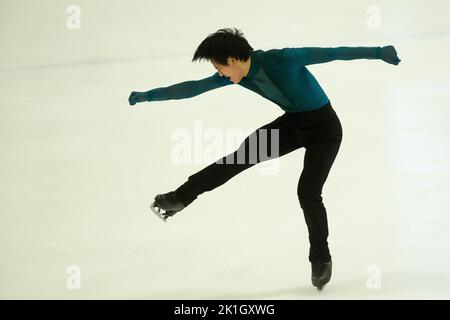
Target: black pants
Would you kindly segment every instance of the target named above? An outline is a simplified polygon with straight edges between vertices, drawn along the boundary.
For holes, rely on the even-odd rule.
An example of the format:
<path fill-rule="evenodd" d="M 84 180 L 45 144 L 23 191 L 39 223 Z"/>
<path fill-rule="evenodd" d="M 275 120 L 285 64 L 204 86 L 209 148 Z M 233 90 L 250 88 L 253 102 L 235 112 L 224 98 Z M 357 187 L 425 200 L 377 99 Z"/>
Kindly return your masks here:
<path fill-rule="evenodd" d="M 311 262 L 323 262 L 331 259 L 328 247 L 328 227 L 326 210 L 322 200 L 322 189 L 339 149 L 342 138 L 342 129 L 340 120 L 329 102 L 328 104 L 316 110 L 294 113 L 285 113 L 271 122 L 259 128 L 243 141 L 238 150 L 226 156 L 189 177 L 185 183 L 175 190 L 180 199 L 186 206 L 193 202 L 199 195 L 206 191 L 210 191 L 220 186 L 239 173 L 255 164 L 278 156 L 282 156 L 305 146 L 305 150 L 303 169 L 299 179 L 297 191 L 299 202 L 303 211 L 309 234 L 310 249 L 309 258 Z M 261 148 L 260 142 L 264 140 L 267 145 L 263 144 L 266 148 L 271 157 L 260 157 L 258 151 L 256 159 L 250 157 L 250 143 L 254 154 L 254 146 Z M 271 149 L 273 140 L 269 139 L 271 129 L 278 129 L 279 139 L 278 155 L 272 156 Z M 261 139 L 263 130 L 267 133 L 267 139 Z M 242 154 L 246 154 L 245 161 L 242 161 Z"/>

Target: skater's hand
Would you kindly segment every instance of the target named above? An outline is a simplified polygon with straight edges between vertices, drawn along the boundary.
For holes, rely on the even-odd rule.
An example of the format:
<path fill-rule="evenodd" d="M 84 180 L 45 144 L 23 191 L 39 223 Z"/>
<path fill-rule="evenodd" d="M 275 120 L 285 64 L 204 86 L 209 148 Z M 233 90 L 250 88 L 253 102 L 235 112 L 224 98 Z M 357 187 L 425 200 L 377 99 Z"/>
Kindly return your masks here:
<path fill-rule="evenodd" d="M 381 48 L 380 54 L 380 58 L 384 61 L 391 64 L 397 65 L 399 64 L 401 60 L 398 58 L 397 53 L 394 47 L 395 46 L 390 45 L 389 46 L 385 46 Z"/>
<path fill-rule="evenodd" d="M 132 91 L 128 99 L 130 105 L 135 105 L 136 103 L 143 102 L 147 101 L 147 96 L 145 92 L 138 92 Z"/>

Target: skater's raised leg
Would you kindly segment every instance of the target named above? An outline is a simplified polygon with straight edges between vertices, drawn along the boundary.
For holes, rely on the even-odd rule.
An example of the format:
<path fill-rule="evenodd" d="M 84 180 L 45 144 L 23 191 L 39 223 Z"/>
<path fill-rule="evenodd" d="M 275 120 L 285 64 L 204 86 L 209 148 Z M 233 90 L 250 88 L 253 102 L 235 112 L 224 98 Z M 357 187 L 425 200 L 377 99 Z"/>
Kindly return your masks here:
<path fill-rule="evenodd" d="M 290 123 L 285 114 L 273 121 L 259 128 L 244 140 L 236 151 L 222 158 L 189 177 L 187 181 L 177 189 L 175 191 L 180 198 L 185 207 L 191 203 L 201 194 L 207 191 L 210 191 L 222 185 L 239 173 L 251 167 L 257 163 L 282 156 L 299 148 L 298 144 L 294 138 L 290 128 Z M 276 142 L 279 150 L 271 150 Z M 272 129 L 277 129 L 277 134 L 273 134 Z M 265 146 L 265 150 L 261 150 L 261 146 Z M 242 159 L 242 155 L 245 155 L 245 160 Z M 269 157 L 263 156 L 260 155 L 269 155 Z M 259 144 L 265 141 L 265 144 Z M 277 141 L 272 140 L 276 138 Z"/>

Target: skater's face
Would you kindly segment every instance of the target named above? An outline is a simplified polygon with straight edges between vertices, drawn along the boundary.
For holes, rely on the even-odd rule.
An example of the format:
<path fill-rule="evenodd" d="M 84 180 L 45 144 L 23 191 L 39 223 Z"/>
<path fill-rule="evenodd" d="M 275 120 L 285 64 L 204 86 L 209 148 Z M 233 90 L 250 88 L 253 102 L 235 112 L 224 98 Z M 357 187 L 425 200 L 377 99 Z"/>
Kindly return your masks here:
<path fill-rule="evenodd" d="M 214 67 L 218 72 L 220 76 L 229 78 L 233 83 L 239 83 L 242 79 L 244 77 L 248 74 L 250 64 L 250 60 L 244 61 L 238 60 L 234 58 L 228 58 L 228 65 L 222 65 L 217 63 L 213 61 L 212 63 Z"/>

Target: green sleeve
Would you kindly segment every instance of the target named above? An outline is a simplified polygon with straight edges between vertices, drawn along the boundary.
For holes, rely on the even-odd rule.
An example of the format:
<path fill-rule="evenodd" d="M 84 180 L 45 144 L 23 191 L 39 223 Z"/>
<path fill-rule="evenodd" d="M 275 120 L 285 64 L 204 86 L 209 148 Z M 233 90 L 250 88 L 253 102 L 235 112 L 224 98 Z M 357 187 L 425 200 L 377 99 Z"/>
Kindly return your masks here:
<path fill-rule="evenodd" d="M 162 87 L 153 89 L 146 92 L 148 101 L 158 101 L 176 99 L 183 99 L 193 97 L 208 91 L 231 84 L 234 84 L 227 77 L 222 77 L 216 72 L 215 74 L 209 77 L 203 79 L 187 81 L 179 83 L 166 87 Z"/>
<path fill-rule="evenodd" d="M 331 48 L 309 47 L 303 47 L 299 48 L 287 48 L 281 49 L 281 56 L 290 63 L 298 65 L 308 65 L 328 62 L 336 60 L 372 59 L 379 59 L 380 57 L 381 47 L 339 47 Z"/>

